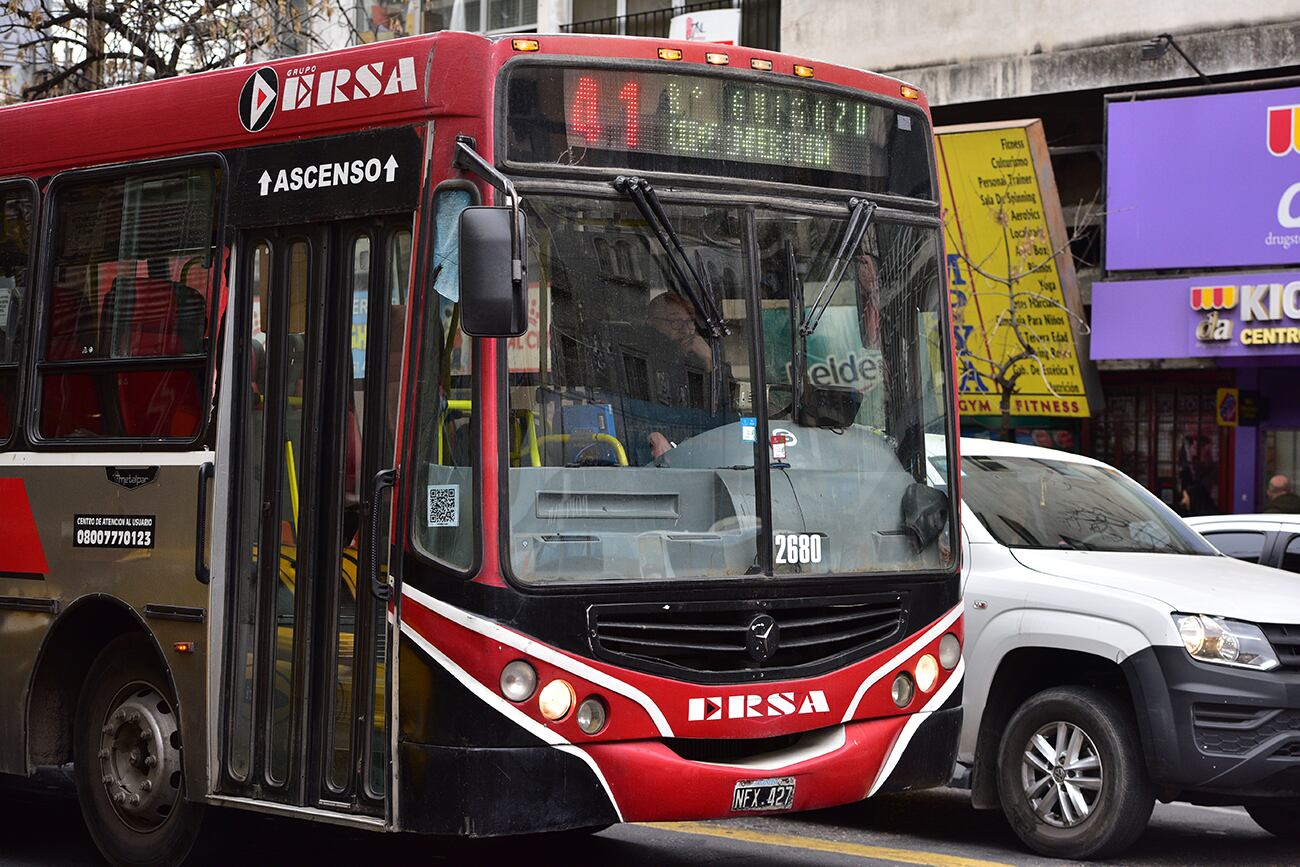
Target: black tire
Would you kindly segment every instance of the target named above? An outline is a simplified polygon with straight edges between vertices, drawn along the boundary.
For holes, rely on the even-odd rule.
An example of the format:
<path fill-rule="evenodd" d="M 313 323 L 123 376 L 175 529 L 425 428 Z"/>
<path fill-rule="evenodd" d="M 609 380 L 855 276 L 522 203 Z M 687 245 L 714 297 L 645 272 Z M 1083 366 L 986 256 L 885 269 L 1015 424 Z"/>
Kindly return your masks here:
<path fill-rule="evenodd" d="M 1280 838 L 1290 840 L 1300 840 L 1300 800 L 1292 799 L 1279 799 L 1275 801 L 1261 801 L 1246 805 L 1246 810 L 1253 820 L 1263 829 Z"/>
<path fill-rule="evenodd" d="M 176 702 L 151 641 L 143 635 L 125 635 L 108 644 L 90 668 L 80 694 L 74 732 L 75 779 L 81 809 L 92 838 L 107 861 L 116 867 L 171 866 L 188 862 L 203 824 L 203 805 L 186 801 L 179 761 L 180 746 Z"/>
<path fill-rule="evenodd" d="M 1042 691 L 1025 701 L 1008 722 L 999 748 L 997 775 L 999 798 L 1008 821 L 1022 841 L 1035 852 L 1052 857 L 1080 859 L 1113 857 L 1134 843 L 1146 827 L 1154 806 L 1154 789 L 1147 776 L 1137 728 L 1130 708 L 1107 692 L 1087 687 L 1061 687 Z M 1086 736 L 1079 754 L 1098 759 L 1095 784 L 1084 786 L 1093 776 L 1091 769 L 1069 773 L 1058 755 L 1046 771 L 1031 767 L 1025 757 L 1032 738 L 1043 731 L 1071 734 L 1076 728 Z M 1032 781 L 1037 774 L 1061 781 L 1061 785 L 1048 781 L 1042 790 L 1048 818 L 1039 817 L 1027 791 L 1026 772 Z M 1065 777 L 1077 775 L 1073 789 L 1080 798 L 1094 798 L 1083 817 L 1074 800 L 1061 807 L 1050 794 L 1053 787 L 1063 799 Z M 1043 741 L 1050 753 L 1059 741 Z"/>

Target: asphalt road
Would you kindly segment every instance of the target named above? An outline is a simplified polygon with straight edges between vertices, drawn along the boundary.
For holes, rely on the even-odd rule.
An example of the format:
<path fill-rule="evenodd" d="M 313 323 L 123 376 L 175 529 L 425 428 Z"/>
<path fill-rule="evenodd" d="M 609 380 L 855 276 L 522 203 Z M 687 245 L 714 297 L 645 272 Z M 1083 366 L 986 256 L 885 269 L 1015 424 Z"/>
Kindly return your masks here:
<path fill-rule="evenodd" d="M 909 864 L 942 867 L 984 867 L 991 864 L 1037 865 L 1062 864 L 1027 854 L 998 813 L 973 811 L 964 792 L 941 790 L 886 798 L 818 813 L 740 821 L 617 826 L 592 837 L 529 840 L 522 843 L 471 843 L 388 836 L 246 814 L 227 817 L 215 861 L 226 864 L 322 865 L 432 864 L 616 865 L 620 867 L 677 867 L 681 865 L 830 865 Z M 1158 805 L 1151 826 L 1138 844 L 1115 863 L 1146 865 L 1296 864 L 1300 859 L 1294 845 L 1265 834 L 1240 809 Z M 101 864 L 72 800 L 65 792 L 0 789 L 0 865 L 88 867 Z"/>

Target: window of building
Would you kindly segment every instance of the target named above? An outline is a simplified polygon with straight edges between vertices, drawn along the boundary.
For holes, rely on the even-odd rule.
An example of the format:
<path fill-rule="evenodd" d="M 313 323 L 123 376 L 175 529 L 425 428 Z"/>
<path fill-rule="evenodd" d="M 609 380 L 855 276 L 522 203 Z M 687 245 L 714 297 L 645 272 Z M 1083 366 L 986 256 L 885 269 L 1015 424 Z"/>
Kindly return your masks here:
<path fill-rule="evenodd" d="M 22 359 L 24 323 L 26 319 L 34 206 L 34 189 L 29 183 L 0 186 L 0 445 L 9 442 L 16 427 L 18 383 Z"/>
<path fill-rule="evenodd" d="M 217 261 L 216 224 L 219 178 L 214 167 L 202 165 L 122 176 L 56 180 L 51 195 L 53 228 L 47 282 L 43 289 L 43 325 L 37 369 L 39 377 L 38 430 L 42 439 L 102 438 L 188 441 L 200 434 L 204 416 L 204 382 L 212 336 L 212 285 Z"/>
<path fill-rule="evenodd" d="M 445 30 L 457 30 L 486 33 L 531 32 L 537 29 L 537 0 L 425 0 L 411 4 L 410 8 L 418 8 L 419 33 L 429 33 Z"/>
<path fill-rule="evenodd" d="M 414 28 L 415 23 L 410 16 L 412 12 L 420 7 L 418 3 L 412 4 L 405 2 L 382 2 L 371 0 L 371 2 L 358 2 L 355 11 L 355 25 L 357 41 L 361 43 L 371 43 L 408 35 L 420 31 Z"/>

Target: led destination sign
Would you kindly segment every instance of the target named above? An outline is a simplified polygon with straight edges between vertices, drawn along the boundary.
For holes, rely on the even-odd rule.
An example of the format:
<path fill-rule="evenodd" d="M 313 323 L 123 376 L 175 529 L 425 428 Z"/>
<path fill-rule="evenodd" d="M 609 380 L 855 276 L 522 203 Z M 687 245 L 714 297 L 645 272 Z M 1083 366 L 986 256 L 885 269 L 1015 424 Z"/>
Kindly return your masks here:
<path fill-rule="evenodd" d="M 832 185 L 874 192 L 930 198 L 925 122 L 921 116 L 865 99 L 800 86 L 713 75 L 526 66 L 513 72 L 509 84 L 509 156 L 512 161 L 653 171 L 717 174 L 756 180 Z"/>

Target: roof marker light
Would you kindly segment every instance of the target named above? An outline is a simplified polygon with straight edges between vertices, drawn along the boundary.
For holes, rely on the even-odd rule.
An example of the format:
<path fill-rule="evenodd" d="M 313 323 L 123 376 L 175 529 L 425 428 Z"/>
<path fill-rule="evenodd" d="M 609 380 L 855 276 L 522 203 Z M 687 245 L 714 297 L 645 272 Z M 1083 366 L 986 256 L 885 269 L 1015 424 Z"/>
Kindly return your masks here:
<path fill-rule="evenodd" d="M 905 84 L 900 86 L 900 94 L 905 98 L 911 100 L 918 100 L 920 96 L 919 89 Z"/>
<path fill-rule="evenodd" d="M 520 38 L 512 39 L 512 47 L 515 51 L 532 52 L 538 51 L 540 47 L 539 41 L 535 39 Z"/>
<path fill-rule="evenodd" d="M 707 63 L 711 65 L 729 65 L 729 58 L 726 53 L 716 52 L 706 52 L 705 57 Z"/>
<path fill-rule="evenodd" d="M 770 60 L 758 58 L 752 58 L 750 64 L 752 69 L 764 71 L 771 71 L 773 68 L 773 62 Z"/>
<path fill-rule="evenodd" d="M 799 77 L 810 78 L 814 76 L 814 69 L 810 66 L 796 64 L 793 68 L 794 74 Z"/>
<path fill-rule="evenodd" d="M 681 49 L 659 47 L 657 52 L 659 60 L 678 61 L 682 60 L 683 55 Z"/>

